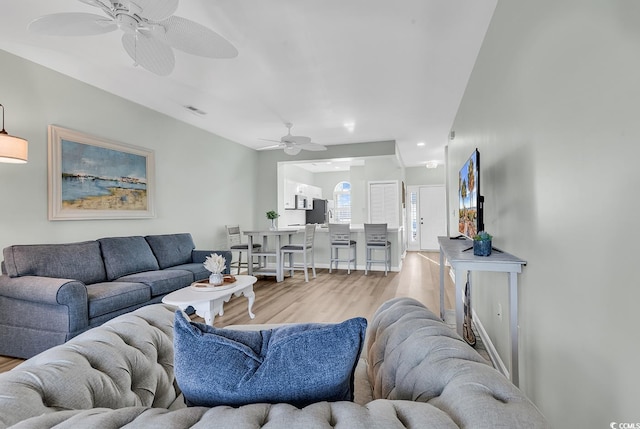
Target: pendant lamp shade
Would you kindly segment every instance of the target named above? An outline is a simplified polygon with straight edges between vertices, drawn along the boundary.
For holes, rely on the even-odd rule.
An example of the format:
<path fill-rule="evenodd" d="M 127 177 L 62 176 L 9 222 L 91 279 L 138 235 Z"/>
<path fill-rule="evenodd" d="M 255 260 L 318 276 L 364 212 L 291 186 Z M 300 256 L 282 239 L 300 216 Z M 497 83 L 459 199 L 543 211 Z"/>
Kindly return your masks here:
<path fill-rule="evenodd" d="M 2 108 L 2 130 L 0 130 L 0 162 L 9 163 L 26 163 L 28 159 L 28 144 L 27 140 L 17 137 L 9 135 L 4 128 L 4 106 L 0 104 Z"/>

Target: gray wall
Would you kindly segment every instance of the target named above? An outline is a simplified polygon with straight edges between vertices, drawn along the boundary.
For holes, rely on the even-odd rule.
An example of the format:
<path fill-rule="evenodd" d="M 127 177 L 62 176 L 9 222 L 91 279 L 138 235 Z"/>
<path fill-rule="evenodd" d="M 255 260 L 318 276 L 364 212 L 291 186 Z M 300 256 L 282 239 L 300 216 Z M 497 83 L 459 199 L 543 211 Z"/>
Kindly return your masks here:
<path fill-rule="evenodd" d="M 156 233 L 191 232 L 198 247 L 204 249 L 226 245 L 225 223 L 237 223 L 248 227 L 254 223 L 257 173 L 257 152 L 135 104 L 0 50 L 1 77 L 0 82 L 0 101 L 5 107 L 5 127 L 10 134 L 26 138 L 29 142 L 29 163 L 22 165 L 0 164 L 0 248 L 15 244 L 66 242 L 93 239 L 111 235 L 140 235 Z M 154 150 L 156 161 L 156 219 L 123 220 L 47 221 L 47 127 L 50 123 L 109 139 Z"/>
<path fill-rule="evenodd" d="M 637 217 L 640 207 L 637 197 L 640 124 L 638 120 L 640 93 L 640 4 L 634 0 L 538 0 L 500 0 L 453 126 L 457 136 L 449 146 L 449 183 L 457 183 L 457 170 L 476 146 L 481 152 L 481 187 L 486 199 L 485 228 L 495 236 L 495 245 L 529 261 L 520 278 L 520 381 L 525 393 L 536 403 L 555 428 L 579 427 L 606 428 L 613 422 L 640 422 L 637 385 L 640 377 L 637 311 L 640 293 L 637 271 L 638 239 Z M 505 277 L 478 273 L 474 278 L 473 304 L 505 361 L 509 362 L 507 317 L 498 320 L 497 305 L 507 308 Z M 449 198 L 456 202 L 456 186 L 451 188 Z"/>

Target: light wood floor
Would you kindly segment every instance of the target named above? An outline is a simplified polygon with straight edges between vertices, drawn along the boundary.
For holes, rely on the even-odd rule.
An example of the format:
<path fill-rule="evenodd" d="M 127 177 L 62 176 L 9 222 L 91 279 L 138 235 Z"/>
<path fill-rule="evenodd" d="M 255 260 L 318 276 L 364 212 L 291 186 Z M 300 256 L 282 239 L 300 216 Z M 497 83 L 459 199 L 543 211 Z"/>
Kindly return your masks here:
<path fill-rule="evenodd" d="M 295 322 L 340 322 L 351 317 L 362 316 L 370 320 L 379 306 L 391 298 L 403 296 L 415 298 L 437 314 L 439 313 L 439 254 L 435 252 L 408 252 L 403 264 L 402 272 L 390 273 L 385 277 L 383 272 L 375 271 L 365 276 L 362 267 L 348 275 L 344 268 L 329 274 L 327 269 L 317 269 L 317 278 L 305 283 L 303 271 L 295 271 L 294 278 L 285 278 L 284 282 L 278 283 L 271 277 L 260 277 L 254 287 L 256 297 L 253 310 L 256 316 L 252 321 L 247 314 L 247 300 L 243 297 L 234 298 L 224 306 L 225 315 L 216 317 L 215 326 L 222 327 L 233 324 L 288 323 Z M 450 277 L 445 275 L 445 309 L 452 309 L 455 296 L 455 289 Z M 0 372 L 8 371 L 24 360 L 0 356 Z M 194 320 L 205 322 L 200 318 L 195 316 Z"/>

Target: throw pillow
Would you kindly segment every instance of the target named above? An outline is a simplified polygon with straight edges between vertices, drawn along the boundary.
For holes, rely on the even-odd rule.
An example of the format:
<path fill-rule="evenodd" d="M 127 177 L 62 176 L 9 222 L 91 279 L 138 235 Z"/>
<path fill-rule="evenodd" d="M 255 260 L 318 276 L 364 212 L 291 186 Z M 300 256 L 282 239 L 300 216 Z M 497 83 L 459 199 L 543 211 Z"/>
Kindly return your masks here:
<path fill-rule="evenodd" d="M 353 400 L 354 373 L 364 342 L 367 321 L 363 318 L 353 318 L 338 324 L 297 324 L 259 331 L 238 331 L 216 328 L 188 320 L 182 311 L 176 311 L 174 334 L 175 360 L 174 364 L 176 380 L 189 406 L 215 406 L 220 405 L 239 406 L 252 403 L 287 403 L 300 407 L 322 401 Z"/>

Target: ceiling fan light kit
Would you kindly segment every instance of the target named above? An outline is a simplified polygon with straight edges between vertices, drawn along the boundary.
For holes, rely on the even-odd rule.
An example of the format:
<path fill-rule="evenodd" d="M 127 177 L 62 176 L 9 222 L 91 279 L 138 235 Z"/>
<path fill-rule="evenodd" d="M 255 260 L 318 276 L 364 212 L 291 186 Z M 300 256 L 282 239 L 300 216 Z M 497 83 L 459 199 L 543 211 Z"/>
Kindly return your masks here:
<path fill-rule="evenodd" d="M 300 153 L 302 149 L 300 147 L 296 146 L 286 146 L 284 149 L 284 153 L 292 156 L 296 155 Z"/>
<path fill-rule="evenodd" d="M 29 24 L 29 29 L 32 33 L 54 36 L 81 36 L 102 34 L 119 29 L 123 32 L 122 43 L 126 52 L 134 61 L 134 65 L 138 65 L 160 76 L 170 75 L 175 66 L 174 48 L 193 55 L 211 58 L 235 58 L 238 54 L 237 49 L 223 37 L 212 30 L 193 21 L 173 15 L 178 6 L 178 0 L 78 0 L 83 3 L 100 9 L 106 16 L 88 13 L 80 13 L 74 12 L 49 14 L 36 19 Z"/>

